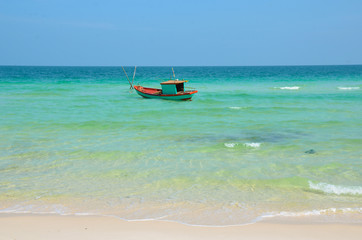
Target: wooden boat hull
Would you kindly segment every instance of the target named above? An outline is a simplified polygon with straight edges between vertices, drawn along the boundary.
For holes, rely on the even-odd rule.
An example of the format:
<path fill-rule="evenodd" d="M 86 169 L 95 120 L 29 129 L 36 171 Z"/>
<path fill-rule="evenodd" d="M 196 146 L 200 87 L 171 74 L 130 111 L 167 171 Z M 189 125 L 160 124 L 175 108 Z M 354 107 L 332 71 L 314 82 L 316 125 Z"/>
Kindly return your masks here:
<path fill-rule="evenodd" d="M 186 91 L 181 93 L 175 94 L 171 94 L 165 95 L 167 94 L 162 94 L 162 90 L 160 89 L 152 88 L 148 88 L 140 86 L 134 86 L 134 88 L 139 95 L 145 98 L 165 99 L 168 100 L 187 100 L 191 99 L 194 94 L 198 92 L 197 90 L 191 91 Z"/>

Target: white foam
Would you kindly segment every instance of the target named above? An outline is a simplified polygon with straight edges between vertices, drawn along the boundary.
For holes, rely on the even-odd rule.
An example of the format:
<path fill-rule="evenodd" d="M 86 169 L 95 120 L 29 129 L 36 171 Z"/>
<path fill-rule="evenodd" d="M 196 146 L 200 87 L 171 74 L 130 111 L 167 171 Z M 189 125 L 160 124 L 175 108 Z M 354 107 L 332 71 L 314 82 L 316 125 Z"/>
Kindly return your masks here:
<path fill-rule="evenodd" d="M 12 207 L 3 209 L 0 210 L 0 213 L 22 213 L 26 214 L 30 213 L 31 214 L 53 214 L 66 215 L 68 211 L 64 206 L 57 204 L 52 205 L 38 206 L 30 204 L 31 205 L 16 205 Z"/>
<path fill-rule="evenodd" d="M 96 214 L 92 213 L 88 213 L 84 212 L 86 213 L 78 213 L 70 214 L 68 215 L 82 216 L 96 216 Z"/>
<path fill-rule="evenodd" d="M 298 86 L 293 86 L 291 87 L 288 86 L 284 87 L 274 87 L 282 90 L 299 90 L 300 87 Z"/>
<path fill-rule="evenodd" d="M 241 109 L 241 107 L 228 107 L 231 109 Z"/>
<path fill-rule="evenodd" d="M 259 148 L 261 145 L 261 143 L 257 143 L 251 142 L 253 143 L 245 143 L 244 146 L 249 147 L 255 148 Z"/>
<path fill-rule="evenodd" d="M 237 145 L 239 144 L 236 143 L 224 143 L 225 146 L 229 148 L 233 148 Z"/>
<path fill-rule="evenodd" d="M 360 89 L 360 87 L 338 87 L 339 90 L 356 90 Z"/>
<path fill-rule="evenodd" d="M 329 208 L 327 209 L 311 210 L 307 211 L 295 212 L 290 212 L 284 211 L 277 213 L 269 213 L 262 216 L 262 218 L 268 218 L 281 216 L 284 217 L 294 217 L 313 216 L 327 215 L 339 213 L 345 214 L 348 213 L 362 213 L 362 208 Z"/>
<path fill-rule="evenodd" d="M 341 195 L 342 194 L 347 194 L 358 195 L 362 194 L 362 187 L 358 186 L 344 186 L 336 185 L 325 183 L 314 183 L 311 181 L 309 181 L 309 186 L 310 188 L 315 190 L 319 190 L 326 193 L 333 194 Z"/>

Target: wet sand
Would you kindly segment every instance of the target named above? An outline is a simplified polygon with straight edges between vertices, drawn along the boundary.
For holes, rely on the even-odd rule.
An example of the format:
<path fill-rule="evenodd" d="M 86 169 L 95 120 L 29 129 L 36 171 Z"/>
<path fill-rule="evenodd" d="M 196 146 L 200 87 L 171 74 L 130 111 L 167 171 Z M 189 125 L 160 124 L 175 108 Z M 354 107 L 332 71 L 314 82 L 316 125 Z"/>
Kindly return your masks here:
<path fill-rule="evenodd" d="M 337 240 L 344 239 L 361 239 L 362 233 L 362 225 L 326 224 L 289 224 L 264 222 L 242 226 L 218 227 L 207 227 L 189 226 L 174 222 L 156 221 L 126 221 L 111 217 L 91 216 L 67 216 L 12 214 L 0 214 L 0 240 L 9 239 L 104 239 L 155 239 L 159 240 L 166 239 L 231 239 L 315 239 Z"/>

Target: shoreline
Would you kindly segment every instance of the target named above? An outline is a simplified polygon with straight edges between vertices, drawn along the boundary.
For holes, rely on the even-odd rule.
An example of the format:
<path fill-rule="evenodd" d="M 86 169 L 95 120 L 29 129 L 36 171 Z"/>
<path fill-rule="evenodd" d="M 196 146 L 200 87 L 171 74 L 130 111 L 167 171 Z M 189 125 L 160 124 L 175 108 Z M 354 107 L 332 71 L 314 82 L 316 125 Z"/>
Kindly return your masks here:
<path fill-rule="evenodd" d="M 157 220 L 141 221 L 127 221 L 115 217 L 99 216 L 73 216 L 25 214 L 3 213 L 0 216 L 0 239 L 106 239 L 203 239 L 239 239 L 243 238 L 248 239 L 326 239 L 331 240 L 336 239 L 359 239 L 362 234 L 362 224 L 321 223 L 319 224 L 297 223 L 285 223 L 266 221 L 246 225 L 218 227 L 194 226 L 186 225 L 181 223 Z"/>

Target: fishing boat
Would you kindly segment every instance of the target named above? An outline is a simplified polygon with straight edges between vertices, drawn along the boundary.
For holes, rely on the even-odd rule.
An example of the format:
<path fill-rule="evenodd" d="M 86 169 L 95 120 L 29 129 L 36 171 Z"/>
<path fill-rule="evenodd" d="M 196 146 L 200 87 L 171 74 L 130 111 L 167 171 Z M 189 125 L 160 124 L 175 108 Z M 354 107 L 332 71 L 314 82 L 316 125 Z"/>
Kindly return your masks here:
<path fill-rule="evenodd" d="M 139 95 L 145 98 L 155 98 L 171 100 L 188 100 L 192 98 L 194 94 L 198 92 L 199 91 L 195 90 L 185 91 L 184 83 L 187 82 L 184 80 L 169 80 L 167 81 L 159 83 L 161 84 L 161 89 L 155 88 L 151 88 L 140 86 L 141 85 L 134 86 L 134 88 Z"/>
<path fill-rule="evenodd" d="M 123 67 L 122 67 L 132 88 L 136 90 L 139 95 L 145 98 L 151 98 L 171 100 L 190 100 L 194 94 L 198 92 L 197 90 L 185 90 L 184 82 L 185 83 L 189 81 L 185 80 L 172 79 L 172 74 L 169 80 L 160 83 L 162 88 L 154 88 L 144 87 L 140 85 L 133 85 L 136 69 L 135 67 L 132 83 L 131 83 Z M 175 78 L 174 72 L 172 67 L 173 77 Z"/>

